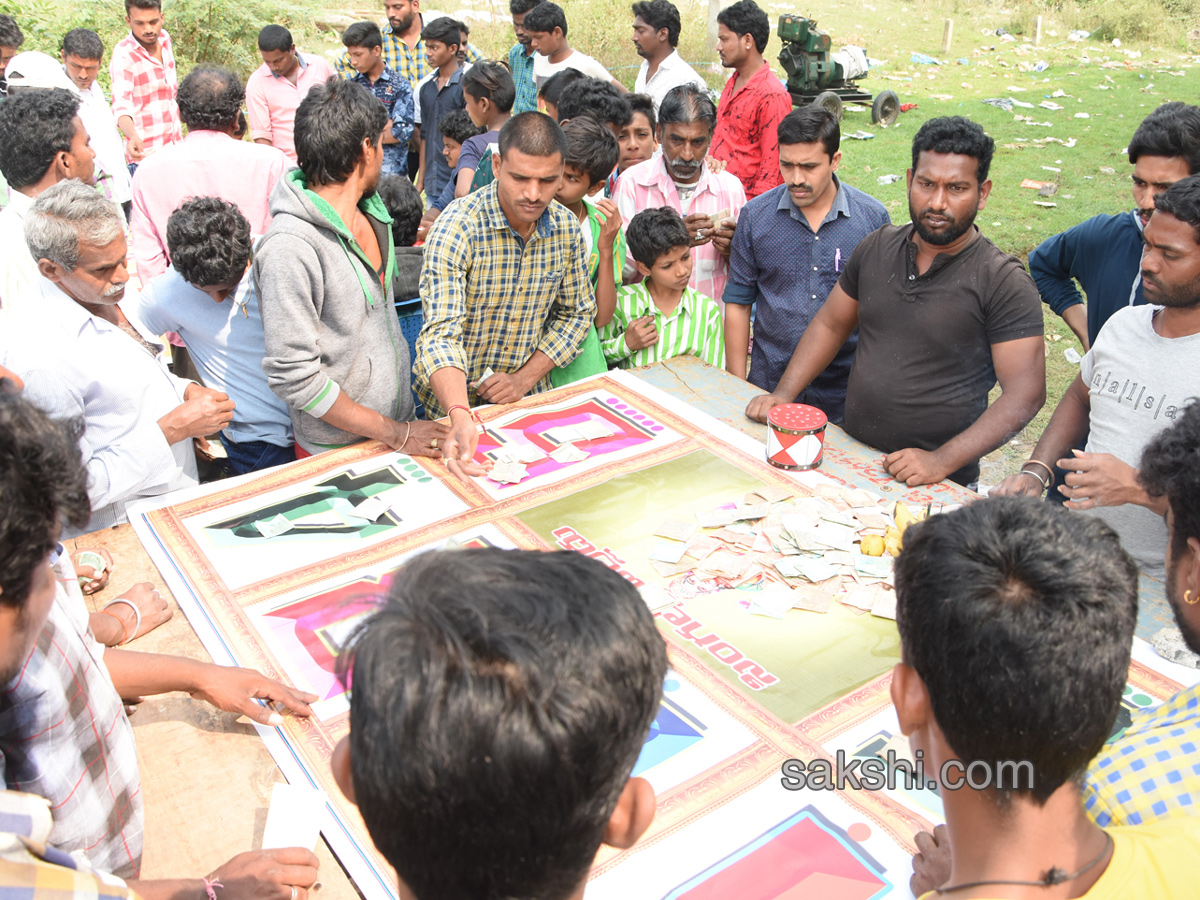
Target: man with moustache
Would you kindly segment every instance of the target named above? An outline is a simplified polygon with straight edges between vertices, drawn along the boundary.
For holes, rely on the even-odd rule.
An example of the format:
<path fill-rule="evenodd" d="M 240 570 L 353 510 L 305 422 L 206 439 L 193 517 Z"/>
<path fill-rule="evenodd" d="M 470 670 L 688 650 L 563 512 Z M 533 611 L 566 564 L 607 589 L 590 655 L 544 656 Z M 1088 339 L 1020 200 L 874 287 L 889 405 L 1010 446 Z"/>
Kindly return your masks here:
<path fill-rule="evenodd" d="M 157 357 L 162 348 L 139 333 L 118 307 L 128 280 L 124 219 L 118 206 L 78 180 L 66 180 L 41 192 L 26 219 L 25 240 L 41 274 L 5 325 L 6 365 L 25 380 L 25 396 L 54 419 L 79 419 L 86 425 L 80 443 L 87 474 L 92 520 L 64 530 L 65 538 L 126 522 L 125 503 L 198 484 L 193 442 L 228 425 L 235 404 L 224 394 L 172 376 Z"/>
<path fill-rule="evenodd" d="M 792 111 L 778 126 L 779 166 L 785 183 L 749 201 L 740 216 L 730 255 L 730 279 L 724 292 L 727 371 L 747 380 L 747 355 L 752 307 L 756 313 L 749 381 L 767 391 L 774 391 L 801 336 L 819 311 L 860 241 L 891 220 L 880 201 L 842 182 L 836 174 L 841 161 L 840 128 L 836 117 L 821 106 L 812 105 Z M 794 401 L 820 407 L 834 424 L 842 422 L 847 382 L 857 343 L 857 334 L 852 334 L 829 366 Z"/>
<path fill-rule="evenodd" d="M 472 458 L 478 438 L 477 425 L 470 407 L 478 402 L 505 404 L 551 388 L 550 371 L 573 362 L 596 315 L 596 304 L 588 276 L 587 254 L 578 221 L 563 205 L 551 202 L 559 189 L 568 147 L 565 135 L 554 120 L 536 111 L 511 117 L 499 131 L 499 152 L 492 157 L 495 182 L 452 203 L 436 220 L 427 235 L 420 288 L 425 314 L 414 363 L 415 390 L 431 416 L 449 415 L 451 433 L 442 450 L 453 470 Z"/>
<path fill-rule="evenodd" d="M 1098 215 L 1046 240 L 1029 254 L 1029 269 L 1045 303 L 1072 329 L 1086 352 L 1104 324 L 1120 308 L 1146 303 L 1141 280 L 1142 232 L 1151 215 L 1156 197 L 1177 181 L 1200 172 L 1200 107 L 1175 102 L 1162 104 L 1143 120 L 1131 139 L 1125 154 L 1134 168 L 1131 174 L 1135 210 L 1114 215 Z M 1088 298 L 1085 306 L 1080 286 Z"/>
<path fill-rule="evenodd" d="M 537 87 L 533 74 L 535 58 L 535 52 L 531 45 L 531 39 L 523 27 L 525 15 L 542 0 L 510 0 L 510 12 L 514 31 L 517 41 L 508 52 L 508 62 L 516 90 L 516 95 L 511 114 L 516 115 L 537 109 Z"/>
<path fill-rule="evenodd" d="M 1141 277 L 1147 304 L 1119 309 L 1109 320 L 1081 364 L 1079 374 L 1064 395 L 1031 456 L 1020 472 L 997 485 L 996 492 L 1040 496 L 1048 488 L 1049 469 L 1056 464 L 1066 472 L 1065 485 L 1057 489 L 1066 499 L 1065 506 L 1101 517 L 1118 533 L 1125 548 L 1144 571 L 1162 579 L 1167 541 L 1166 501 L 1147 492 L 1138 481 L 1137 465 L 1144 448 L 1159 432 L 1169 427 L 1200 392 L 1200 379 L 1195 364 L 1200 347 L 1200 178 L 1199 174 L 1178 181 L 1155 199 L 1155 210 L 1145 227 Z M 1072 450 L 1087 436 L 1086 450 Z"/>
<path fill-rule="evenodd" d="M 912 486 L 950 479 L 966 486 L 978 481 L 980 458 L 1005 442 L 1031 420 L 1045 401 L 1043 322 L 1037 289 L 1018 259 L 1004 254 L 973 225 L 993 186 L 987 176 L 995 144 L 979 125 L 960 116 L 929 119 L 915 135 L 907 178 L 911 224 L 882 227 L 860 243 L 826 302 L 804 334 L 774 392 L 751 399 L 747 416 L 763 423 L 772 407 L 791 402 L 829 365 L 857 327 L 860 339 L 848 381 L 843 428 L 853 437 L 884 452 L 882 466 L 896 480 Z M 988 393 L 998 380 L 1002 394 L 989 408 Z"/>
<path fill-rule="evenodd" d="M 126 21 L 132 31 L 114 47 L 110 63 L 110 78 L 113 101 L 112 111 L 120 130 L 127 140 L 126 151 L 128 160 L 135 165 L 148 155 L 182 138 L 181 122 L 175 100 L 178 79 L 170 35 L 163 27 L 161 0 L 125 0 Z"/>
<path fill-rule="evenodd" d="M 727 171 L 713 173 L 705 163 L 717 120 L 717 110 L 705 91 L 692 84 L 682 84 L 668 92 L 659 109 L 659 150 L 649 159 L 622 172 L 613 198 L 625 222 L 644 209 L 670 207 L 681 214 L 692 238 L 693 271 L 689 285 L 700 293 L 721 302 L 728 276 L 730 250 L 737 218 L 747 199 L 739 179 Z M 631 255 L 626 261 L 625 278 L 631 279 L 637 275 Z M 715 227 L 713 219 L 719 212 L 721 217 Z"/>

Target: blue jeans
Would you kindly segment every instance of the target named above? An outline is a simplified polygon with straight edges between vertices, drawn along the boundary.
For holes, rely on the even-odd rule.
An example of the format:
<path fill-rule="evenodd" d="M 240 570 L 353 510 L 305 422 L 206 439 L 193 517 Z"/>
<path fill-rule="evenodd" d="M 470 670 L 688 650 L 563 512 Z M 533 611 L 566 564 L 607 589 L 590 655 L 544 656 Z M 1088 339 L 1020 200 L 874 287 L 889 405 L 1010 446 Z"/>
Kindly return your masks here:
<path fill-rule="evenodd" d="M 283 447 L 262 441 L 253 441 L 237 443 L 228 440 L 222 432 L 220 438 L 226 452 L 231 473 L 237 475 L 253 472 L 294 461 L 295 459 L 294 444 Z"/>

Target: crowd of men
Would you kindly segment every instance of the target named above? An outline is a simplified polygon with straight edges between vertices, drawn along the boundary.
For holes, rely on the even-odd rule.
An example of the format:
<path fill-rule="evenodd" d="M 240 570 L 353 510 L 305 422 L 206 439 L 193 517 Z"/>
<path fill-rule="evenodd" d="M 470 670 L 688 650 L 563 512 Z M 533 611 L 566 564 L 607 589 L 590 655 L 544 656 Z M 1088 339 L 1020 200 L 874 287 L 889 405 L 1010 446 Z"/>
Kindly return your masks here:
<path fill-rule="evenodd" d="M 479 478 L 477 405 L 504 404 L 605 371 L 691 354 L 760 388 L 745 413 L 763 423 L 778 404 L 805 402 L 882 454 L 881 465 L 899 483 L 978 485 L 981 459 L 1025 428 L 1046 400 L 1042 302 L 1066 320 L 1088 353 L 1030 458 L 987 501 L 920 526 L 897 565 L 898 620 L 905 653 L 892 685 L 902 728 L 932 758 L 1034 760 L 1038 784 L 1004 800 L 946 797 L 947 832 L 919 838 L 914 890 L 1038 883 L 1051 871 L 1111 896 L 1168 896 L 1180 875 L 1173 860 L 1198 849 L 1196 828 L 1107 828 L 1195 814 L 1199 698 L 1187 691 L 1103 753 L 1128 663 L 1139 568 L 1164 580 L 1186 642 L 1200 650 L 1200 415 L 1195 357 L 1200 347 L 1200 107 L 1168 102 L 1150 113 L 1129 140 L 1135 210 L 1091 219 L 1043 243 L 1025 264 L 997 248 L 975 224 L 990 195 L 994 140 L 968 118 L 929 118 L 913 136 L 906 224 L 893 225 L 882 203 L 840 179 L 840 124 L 825 108 L 794 105 L 768 61 L 770 18 L 753 0 L 740 0 L 719 13 L 717 53 L 731 74 L 718 96 L 677 51 L 682 21 L 671 0 L 633 2 L 630 37 L 642 61 L 631 94 L 602 62 L 571 46 L 566 11 L 551 0 L 510 0 L 516 42 L 504 60 L 484 60 L 465 23 L 421 9 L 420 0 L 385 0 L 386 25 L 353 23 L 333 64 L 297 48 L 288 29 L 271 24 L 257 36 L 262 65 L 245 81 L 222 67 L 198 66 L 180 77 L 160 0 L 124 0 L 129 33 L 109 53 L 111 102 L 96 81 L 107 50 L 92 30 L 66 30 L 56 55 L 25 49 L 19 21 L 0 22 L 0 518 L 1 760 L 9 788 L 35 789 L 55 810 L 49 831 L 26 834 L 12 857 L 29 866 L 46 838 L 95 871 L 93 893 L 304 900 L 317 863 L 306 849 L 242 854 L 204 880 L 140 881 L 141 821 L 137 761 L 120 697 L 180 689 L 266 723 L 278 715 L 252 701 L 265 696 L 304 716 L 312 699 L 254 673 L 117 650 L 170 615 L 149 585 L 137 585 L 89 618 L 82 597 L 107 579 L 57 541 L 125 521 L 127 503 L 373 439 L 399 451 L 444 460 L 449 475 Z M 658 700 L 665 659 L 646 610 L 622 579 L 581 557 L 472 552 L 413 563 L 354 647 L 351 737 L 334 757 L 335 773 L 414 897 L 448 893 L 431 860 L 449 861 L 457 897 L 577 897 L 599 840 L 629 846 L 653 816 L 653 791 L 628 775 Z M 577 708 L 570 756 L 605 761 L 596 771 L 562 771 L 532 696 L 544 680 Z M 575 807 L 514 809 L 503 791 L 532 772 Z M 430 692 L 402 711 L 385 692 L 399 659 Z M 463 791 L 452 803 L 432 802 L 420 766 L 449 764 Z M 433 698 L 478 715 L 429 733 L 413 715 Z M 420 297 L 424 325 L 411 353 L 394 304 Z M 85 669 L 86 709 L 58 707 L 54 688 Z M 1167 736 L 1177 750 L 1148 783 L 1135 773 Z M 472 752 L 494 756 L 494 785 L 470 777 Z M 586 671 L 636 671 L 620 688 L 580 678 Z M 509 720 L 512 745 L 481 750 L 500 726 Z M 542 638 L 536 653 L 514 650 L 531 628 Z M 502 805 L 526 825 L 518 834 L 494 810 Z M 520 755 L 545 741 L 544 766 Z M 567 635 L 563 616 L 587 617 Z"/>

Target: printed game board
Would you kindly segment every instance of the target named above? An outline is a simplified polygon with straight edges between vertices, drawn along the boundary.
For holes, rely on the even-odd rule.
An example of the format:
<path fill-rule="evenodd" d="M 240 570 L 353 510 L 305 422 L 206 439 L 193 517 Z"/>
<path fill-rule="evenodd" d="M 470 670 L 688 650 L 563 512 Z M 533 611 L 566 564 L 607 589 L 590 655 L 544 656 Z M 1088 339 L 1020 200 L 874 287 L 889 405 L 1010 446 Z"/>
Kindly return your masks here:
<path fill-rule="evenodd" d="M 329 797 L 324 835 L 367 900 L 395 898 L 395 876 L 373 847 L 355 808 L 343 799 L 329 773 L 329 754 L 348 728 L 348 700 L 337 674 L 337 659 L 349 635 L 386 593 L 391 573 L 416 553 L 465 546 L 574 550 L 599 559 L 638 587 L 657 616 L 672 662 L 661 705 L 634 771 L 651 783 L 659 800 L 655 820 L 642 840 L 628 851 L 600 848 L 587 893 L 588 898 L 852 898 L 907 897 L 912 835 L 941 821 L 941 799 L 927 787 L 893 791 L 785 789 L 780 780 L 783 761 L 908 753 L 889 700 L 890 670 L 899 657 L 889 554 L 871 554 L 908 514 L 872 493 L 816 473 L 787 473 L 765 463 L 764 446 L 625 373 L 610 373 L 508 406 L 483 410 L 478 458 L 494 462 L 493 477 L 459 483 L 436 461 L 412 458 L 371 442 L 173 497 L 169 506 L 140 505 L 129 518 L 215 661 L 252 667 L 319 696 L 314 716 L 260 732 L 288 780 L 320 787 Z M 1159 703 L 1179 686 L 1139 662 L 1130 673 L 1129 710 Z M 970 495 L 952 488 L 939 490 L 938 502 L 960 502 Z"/>

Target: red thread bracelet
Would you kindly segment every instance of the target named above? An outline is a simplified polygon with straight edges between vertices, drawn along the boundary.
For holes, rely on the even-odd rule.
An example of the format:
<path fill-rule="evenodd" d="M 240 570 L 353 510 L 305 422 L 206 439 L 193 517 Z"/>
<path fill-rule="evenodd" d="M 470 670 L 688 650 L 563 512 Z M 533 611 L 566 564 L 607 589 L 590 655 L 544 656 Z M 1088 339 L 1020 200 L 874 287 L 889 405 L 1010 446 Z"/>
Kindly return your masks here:
<path fill-rule="evenodd" d="M 452 412 L 457 409 L 461 409 L 467 411 L 470 416 L 478 423 L 478 417 L 474 411 L 470 407 L 460 404 L 449 406 L 446 412 L 447 418 L 449 418 Z"/>

